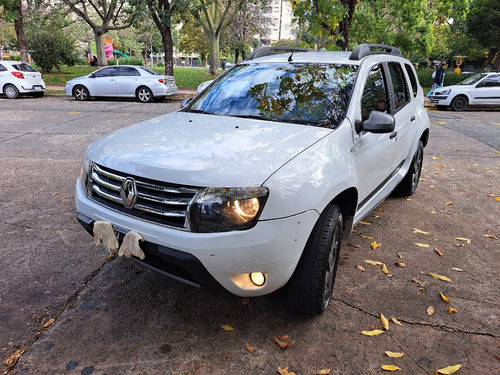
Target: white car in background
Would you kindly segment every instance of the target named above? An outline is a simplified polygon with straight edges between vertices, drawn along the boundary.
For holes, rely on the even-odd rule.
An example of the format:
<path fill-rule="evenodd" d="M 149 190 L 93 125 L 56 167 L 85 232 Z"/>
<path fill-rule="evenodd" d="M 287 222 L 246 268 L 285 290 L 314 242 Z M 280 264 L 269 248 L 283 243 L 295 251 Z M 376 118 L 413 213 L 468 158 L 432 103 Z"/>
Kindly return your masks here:
<path fill-rule="evenodd" d="M 110 97 L 135 98 L 141 102 L 149 102 L 156 99 L 162 99 L 166 96 L 175 95 L 178 91 L 174 77 L 162 75 L 147 67 L 131 65 L 119 65 L 115 66 L 110 66 L 99 69 L 89 75 L 76 78 L 67 82 L 65 88 L 65 92 L 67 96 L 72 96 L 81 101 L 87 100 L 91 97 Z"/>
<path fill-rule="evenodd" d="M 34 69 L 30 64 L 17 61 L 0 61 L 0 93 L 11 99 L 15 99 L 20 95 L 33 95 L 37 97 L 42 97 L 47 89 L 41 73 Z"/>
<path fill-rule="evenodd" d="M 462 111 L 471 105 L 500 105 L 500 73 L 480 73 L 470 77 L 457 85 L 443 87 L 433 91 L 429 99 L 431 104 L 435 105 L 439 109 L 444 109 L 449 107 L 454 111 Z"/>

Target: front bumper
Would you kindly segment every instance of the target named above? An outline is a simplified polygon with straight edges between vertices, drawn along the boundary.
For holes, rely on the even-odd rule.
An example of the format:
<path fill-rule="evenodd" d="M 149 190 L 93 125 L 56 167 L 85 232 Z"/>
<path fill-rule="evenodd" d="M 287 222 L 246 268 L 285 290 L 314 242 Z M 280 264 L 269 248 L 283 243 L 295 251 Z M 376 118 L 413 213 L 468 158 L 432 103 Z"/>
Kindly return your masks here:
<path fill-rule="evenodd" d="M 435 96 L 431 95 L 429 98 L 429 100 L 430 104 L 439 105 L 445 105 L 445 106 L 450 104 L 450 101 L 448 96 Z"/>
<path fill-rule="evenodd" d="M 101 220 L 111 222 L 120 239 L 129 231 L 135 231 L 143 237 L 146 242 L 139 244 L 147 257 L 142 261 L 134 260 L 164 274 L 191 285 L 203 287 L 217 291 L 225 291 L 240 297 L 248 297 L 268 294 L 284 286 L 292 275 L 297 265 L 310 233 L 319 216 L 317 212 L 312 210 L 290 217 L 260 222 L 250 230 L 216 233 L 194 233 L 162 226 L 114 211 L 87 198 L 78 180 L 75 199 L 80 223 L 89 231 L 95 221 Z M 251 272 L 263 272 L 266 276 L 265 284 L 259 287 L 248 281 Z"/>

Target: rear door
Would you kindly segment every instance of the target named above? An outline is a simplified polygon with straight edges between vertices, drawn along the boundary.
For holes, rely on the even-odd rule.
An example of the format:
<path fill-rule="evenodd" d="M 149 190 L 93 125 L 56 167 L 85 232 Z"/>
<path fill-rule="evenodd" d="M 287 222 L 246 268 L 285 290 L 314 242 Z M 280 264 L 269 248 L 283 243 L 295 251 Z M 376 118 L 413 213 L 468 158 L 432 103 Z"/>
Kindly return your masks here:
<path fill-rule="evenodd" d="M 132 67 L 123 67 L 118 67 L 118 75 L 116 78 L 116 92 L 117 96 L 122 96 L 131 97 L 135 96 L 135 89 L 139 86 L 140 82 L 141 76 L 139 72 L 136 68 Z"/>

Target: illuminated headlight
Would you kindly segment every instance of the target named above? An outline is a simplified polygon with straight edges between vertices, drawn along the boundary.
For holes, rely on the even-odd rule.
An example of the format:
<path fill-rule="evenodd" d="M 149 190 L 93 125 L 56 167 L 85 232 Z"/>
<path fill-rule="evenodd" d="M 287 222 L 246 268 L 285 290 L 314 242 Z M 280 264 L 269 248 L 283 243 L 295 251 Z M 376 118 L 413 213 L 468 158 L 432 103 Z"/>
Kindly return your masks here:
<path fill-rule="evenodd" d="M 248 229 L 255 226 L 268 196 L 268 192 L 267 188 L 261 187 L 255 188 L 205 188 L 195 200 L 191 207 L 189 215 L 190 219 L 191 231 L 196 232 L 222 232 Z"/>
<path fill-rule="evenodd" d="M 437 91 L 436 90 L 435 95 L 449 95 L 451 91 L 451 89 L 447 89 L 445 90 L 441 91 Z"/>
<path fill-rule="evenodd" d="M 80 173 L 79 179 L 80 177 L 80 183 L 84 192 L 87 194 L 88 186 L 88 176 L 90 168 L 90 161 L 87 157 L 86 154 L 82 161 Z"/>

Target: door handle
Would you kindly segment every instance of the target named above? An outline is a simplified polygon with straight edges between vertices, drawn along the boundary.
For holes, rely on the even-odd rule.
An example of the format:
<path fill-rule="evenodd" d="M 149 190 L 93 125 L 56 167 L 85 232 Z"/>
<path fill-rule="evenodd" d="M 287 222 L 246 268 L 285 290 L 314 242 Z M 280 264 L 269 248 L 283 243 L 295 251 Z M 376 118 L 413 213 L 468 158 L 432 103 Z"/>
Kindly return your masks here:
<path fill-rule="evenodd" d="M 415 115 L 414 117 L 413 115 L 410 119 L 411 122 L 415 121 L 416 119 Z"/>
<path fill-rule="evenodd" d="M 390 139 L 393 139 L 397 137 L 397 131 L 395 131 L 390 134 Z"/>

